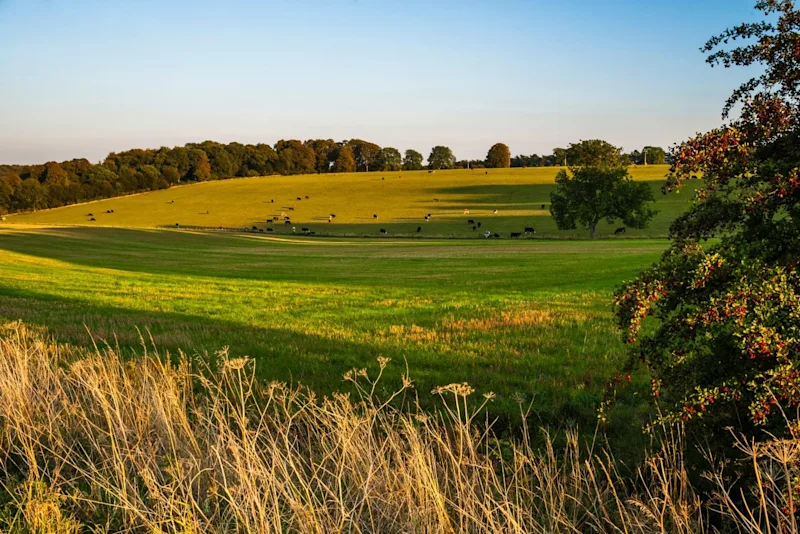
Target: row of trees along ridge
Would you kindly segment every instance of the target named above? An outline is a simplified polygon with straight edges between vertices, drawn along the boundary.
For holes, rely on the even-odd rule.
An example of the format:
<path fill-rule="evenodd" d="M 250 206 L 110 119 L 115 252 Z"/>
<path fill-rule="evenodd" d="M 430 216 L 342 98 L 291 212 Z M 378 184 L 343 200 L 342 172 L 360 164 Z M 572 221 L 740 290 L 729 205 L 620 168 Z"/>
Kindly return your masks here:
<path fill-rule="evenodd" d="M 102 163 L 94 164 L 85 159 L 30 165 L 0 165 L 0 214 L 56 207 L 132 193 L 166 188 L 183 183 L 253 176 L 376 171 L 422 170 L 424 157 L 419 151 L 409 149 L 402 154 L 397 148 L 385 147 L 359 139 L 337 142 L 330 139 L 313 139 L 303 142 L 296 140 L 280 140 L 273 147 L 266 144 L 219 143 L 211 141 L 188 144 L 182 147 L 151 149 L 136 149 L 110 154 Z M 428 169 L 446 169 L 462 167 L 514 167 L 514 161 L 506 145 L 499 143 L 491 148 L 485 161 L 457 161 L 451 149 L 445 146 L 435 146 L 428 157 Z M 549 158 L 550 163 L 558 164 L 557 158 Z"/>

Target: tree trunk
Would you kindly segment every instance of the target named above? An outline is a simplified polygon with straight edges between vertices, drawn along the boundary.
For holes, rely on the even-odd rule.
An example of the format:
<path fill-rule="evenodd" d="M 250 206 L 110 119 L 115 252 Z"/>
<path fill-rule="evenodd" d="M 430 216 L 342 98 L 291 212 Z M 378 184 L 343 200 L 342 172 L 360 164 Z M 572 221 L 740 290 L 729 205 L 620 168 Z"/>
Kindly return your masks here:
<path fill-rule="evenodd" d="M 596 230 L 597 222 L 593 222 L 590 226 L 590 233 L 591 239 L 594 239 L 596 234 Z"/>

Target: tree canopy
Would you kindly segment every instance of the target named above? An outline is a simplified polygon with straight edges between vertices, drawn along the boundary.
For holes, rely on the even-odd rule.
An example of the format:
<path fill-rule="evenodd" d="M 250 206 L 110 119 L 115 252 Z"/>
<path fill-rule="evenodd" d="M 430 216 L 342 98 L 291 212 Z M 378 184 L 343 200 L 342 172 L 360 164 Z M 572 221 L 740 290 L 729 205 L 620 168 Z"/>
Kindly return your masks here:
<path fill-rule="evenodd" d="M 384 147 L 379 152 L 377 158 L 377 166 L 376 170 L 393 171 L 397 171 L 401 169 L 403 164 L 402 156 L 397 149 L 390 147 Z"/>
<path fill-rule="evenodd" d="M 419 152 L 413 149 L 409 149 L 405 151 L 403 161 L 403 170 L 421 170 L 423 167 L 423 155 Z"/>
<path fill-rule="evenodd" d="M 506 168 L 510 167 L 511 154 L 508 146 L 502 143 L 497 143 L 488 150 L 486 161 L 486 166 L 490 168 Z"/>
<path fill-rule="evenodd" d="M 665 189 L 673 192 L 702 173 L 702 184 L 690 209 L 671 224 L 672 244 L 657 264 L 615 293 L 616 314 L 630 348 L 629 369 L 643 362 L 652 376 L 652 389 L 665 419 L 687 422 L 688 428 L 701 431 L 706 443 L 725 443 L 729 426 L 753 440 L 798 434 L 797 407 L 800 403 L 800 198 L 800 37 L 800 13 L 791 2 L 765 1 L 758 4 L 765 21 L 738 25 L 709 40 L 704 48 L 710 65 L 758 67 L 760 74 L 735 90 L 724 106 L 725 115 L 740 104 L 739 116 L 725 125 L 684 142 L 673 152 L 674 163 Z"/>
<path fill-rule="evenodd" d="M 598 223 L 605 219 L 609 224 L 619 219 L 627 226 L 634 228 L 645 228 L 656 212 L 649 206 L 654 200 L 651 189 L 647 183 L 633 181 L 625 167 L 590 167 L 571 167 L 569 171 L 561 170 L 556 177 L 556 186 L 550 195 L 550 211 L 559 229 L 573 229 L 580 226 L 589 230 L 591 237 L 595 237 Z"/>
<path fill-rule="evenodd" d="M 432 150 L 428 158 L 428 164 L 430 169 L 449 169 L 454 167 L 456 159 L 449 147 L 443 146 L 435 146 Z"/>
<path fill-rule="evenodd" d="M 626 163 L 622 157 L 622 150 L 619 148 L 603 140 L 594 139 L 592 140 L 582 140 L 577 143 L 571 143 L 565 151 L 565 156 L 569 165 L 575 167 L 579 166 L 596 167 L 616 167 L 624 165 Z"/>

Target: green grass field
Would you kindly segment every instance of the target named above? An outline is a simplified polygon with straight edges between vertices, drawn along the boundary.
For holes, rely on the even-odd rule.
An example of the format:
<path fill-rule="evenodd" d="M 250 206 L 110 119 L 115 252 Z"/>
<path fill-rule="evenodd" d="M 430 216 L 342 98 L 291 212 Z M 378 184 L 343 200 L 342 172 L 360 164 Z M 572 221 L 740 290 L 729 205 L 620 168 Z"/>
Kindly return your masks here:
<path fill-rule="evenodd" d="M 343 388 L 342 375 L 349 369 L 374 366 L 377 356 L 391 357 L 394 371 L 385 386 L 392 388 L 407 364 L 416 382 L 421 404 L 433 403 L 432 387 L 465 380 L 481 391 L 499 393 L 492 412 L 513 418 L 518 400 L 532 401 L 537 423 L 560 424 L 566 421 L 592 422 L 604 382 L 617 371 L 624 350 L 610 313 L 609 300 L 612 287 L 654 261 L 665 246 L 664 240 L 541 241 L 389 240 L 289 238 L 163 230 L 0 226 L 0 318 L 42 326 L 63 342 L 90 346 L 89 330 L 95 338 L 129 350 L 141 347 L 136 328 L 148 333 L 159 348 L 203 353 L 229 346 L 232 354 L 256 357 L 258 372 L 263 378 L 301 382 L 325 393 Z"/>
<path fill-rule="evenodd" d="M 291 234 L 293 225 L 299 233 L 304 226 L 320 235 L 348 236 L 378 235 L 380 229 L 387 229 L 387 236 L 458 237 L 480 237 L 485 229 L 505 236 L 529 226 L 536 228 L 538 237 L 588 237 L 587 230 L 558 231 L 549 213 L 549 197 L 558 168 L 472 170 L 362 173 L 327 175 L 276 176 L 208 182 L 126 197 L 8 217 L 8 224 L 78 225 L 124 227 L 175 227 L 176 223 L 184 227 L 273 228 L 275 234 Z M 666 235 L 669 224 L 686 206 L 695 184 L 678 194 L 663 196 L 660 191 L 668 166 L 642 166 L 630 170 L 634 179 L 652 184 L 659 213 L 647 230 L 628 230 L 625 237 L 661 237 Z M 603 223 L 598 230 L 600 237 L 611 235 L 617 226 Z M 290 216 L 293 224 L 287 227 L 282 221 L 266 224 L 267 218 Z M 469 219 L 482 223 L 480 230 L 473 231 Z M 336 217 L 330 224 L 327 219 L 332 212 Z M 431 213 L 431 222 L 423 221 Z"/>
<path fill-rule="evenodd" d="M 667 244 L 663 238 L 671 221 L 686 207 L 691 190 L 665 197 L 659 194 L 666 166 L 632 168 L 634 179 L 648 181 L 656 192 L 659 214 L 648 230 L 626 232 L 626 239 L 582 240 L 585 230 L 558 232 L 546 208 L 556 168 L 267 177 L 203 183 L 58 209 L 11 216 L 0 227 L 0 321 L 22 320 L 41 327 L 63 342 L 85 346 L 101 340 L 130 353 L 141 348 L 140 332 L 160 349 L 206 355 L 228 346 L 233 355 L 255 357 L 259 375 L 264 379 L 301 382 L 324 394 L 343 389 L 342 375 L 350 369 L 374 366 L 379 355 L 393 359 L 387 392 L 399 383 L 401 373 L 408 365 L 422 406 L 435 404 L 432 387 L 465 380 L 481 392 L 498 393 L 491 412 L 513 425 L 520 403 L 533 408 L 532 423 L 555 426 L 574 421 L 594 430 L 597 403 L 609 378 L 619 371 L 625 351 L 610 310 L 611 290 L 656 260 Z M 265 228 L 266 217 L 289 212 L 298 231 L 306 226 L 329 238 L 302 237 L 281 223 L 273 233 L 205 232 L 198 228 Z M 533 225 L 539 237 L 572 239 L 484 240 L 465 223 L 471 217 L 503 235 Z M 639 432 L 631 420 L 642 414 L 639 397 L 628 394 L 615 421 L 618 436 Z M 422 239 L 355 239 L 386 227 L 390 237 L 414 235 L 417 226 L 423 226 Z M 326 222 L 329 212 L 338 215 L 333 223 Z M 431 223 L 422 222 L 426 213 L 433 214 Z M 600 234 L 608 236 L 613 227 L 604 227 Z M 88 212 L 98 220 L 89 224 Z"/>

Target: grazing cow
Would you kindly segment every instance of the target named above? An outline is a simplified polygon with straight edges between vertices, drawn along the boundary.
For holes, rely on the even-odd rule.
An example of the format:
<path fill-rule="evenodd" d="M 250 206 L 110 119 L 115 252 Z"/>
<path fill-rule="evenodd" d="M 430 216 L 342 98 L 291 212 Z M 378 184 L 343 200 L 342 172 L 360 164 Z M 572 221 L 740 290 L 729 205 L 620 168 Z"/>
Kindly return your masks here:
<path fill-rule="evenodd" d="M 259 229 L 255 226 L 252 226 L 252 230 L 257 230 Z"/>
<path fill-rule="evenodd" d="M 420 233 L 422 231 L 422 227 L 420 226 L 418 226 L 417 231 L 417 233 Z"/>
<path fill-rule="evenodd" d="M 336 214 L 331 213 L 330 216 L 332 218 L 336 218 Z"/>
<path fill-rule="evenodd" d="M 86 215 L 89 217 L 93 217 L 93 213 L 90 213 Z"/>
<path fill-rule="evenodd" d="M 273 232 L 273 228 L 267 228 L 267 230 L 266 228 L 267 232 Z"/>
<path fill-rule="evenodd" d="M 383 234 L 387 234 L 387 230 L 382 228 L 381 230 L 380 228 L 380 233 Z"/>
<path fill-rule="evenodd" d="M 488 175 L 488 171 L 485 171 L 485 174 Z"/>
<path fill-rule="evenodd" d="M 499 239 L 500 237 L 499 233 L 496 233 L 495 232 L 494 237 Z"/>
<path fill-rule="evenodd" d="M 307 195 L 306 194 L 305 199 L 309 199 L 311 198 Z"/>
<path fill-rule="evenodd" d="M 698 176 L 697 175 L 693 175 L 692 174 L 691 179 L 698 179 Z"/>
<path fill-rule="evenodd" d="M 378 219 L 378 215 L 377 214 L 373 214 L 373 219 L 377 220 Z"/>
<path fill-rule="evenodd" d="M 523 234 L 520 232 L 511 232 L 510 237 L 513 238 L 518 238 Z"/>
<path fill-rule="evenodd" d="M 475 223 L 475 221 L 471 219 L 466 222 L 470 225 L 474 225 Z"/>
<path fill-rule="evenodd" d="M 296 200 L 300 201 L 303 199 L 301 197 L 297 197 Z"/>
<path fill-rule="evenodd" d="M 302 228 L 301 227 L 301 231 L 302 233 L 306 233 L 310 232 L 309 228 L 304 228 L 306 227 Z"/>
<path fill-rule="evenodd" d="M 290 225 L 292 224 L 290 220 L 288 219 L 287 219 L 283 222 L 285 222 L 285 225 Z"/>
<path fill-rule="evenodd" d="M 106 213 L 109 214 L 111 213 L 111 210 L 107 210 Z"/>
<path fill-rule="evenodd" d="M 96 221 L 96 218 L 92 217 L 91 219 L 90 217 L 90 221 Z"/>
<path fill-rule="evenodd" d="M 275 221 L 279 221 L 279 217 L 277 216 L 273 216 L 272 220 Z"/>
<path fill-rule="evenodd" d="M 477 228 L 477 226 L 473 225 L 472 228 L 472 229 L 474 232 Z"/>
<path fill-rule="evenodd" d="M 495 208 L 493 211 L 494 214 L 497 214 L 498 212 L 497 208 L 496 210 Z"/>
<path fill-rule="evenodd" d="M 270 199 L 272 200 L 269 202 L 274 203 L 274 199 Z"/>
<path fill-rule="evenodd" d="M 485 231 L 484 233 L 484 237 L 486 238 L 490 238 L 491 236 L 491 232 L 489 231 Z"/>
<path fill-rule="evenodd" d="M 425 216 L 424 218 L 425 222 L 429 222 L 429 216 Z"/>
<path fill-rule="evenodd" d="M 545 209 L 545 204 L 542 204 L 541 207 L 541 209 Z"/>
<path fill-rule="evenodd" d="M 179 223 L 175 223 L 175 227 L 179 227 L 180 226 Z M 92 220 L 94 220 L 93 218 Z"/>
<path fill-rule="evenodd" d="M 260 234 L 261 233 L 264 233 L 264 229 L 259 229 Z"/>
<path fill-rule="evenodd" d="M 429 213 L 427 215 L 428 218 L 432 217 L 432 215 L 433 214 Z"/>
<path fill-rule="evenodd" d="M 624 227 L 619 227 L 621 228 L 617 228 L 614 232 L 614 235 L 618 235 L 622 234 L 626 232 L 626 228 Z"/>
<path fill-rule="evenodd" d="M 477 225 L 478 228 L 480 228 L 482 224 L 481 222 L 478 222 Z"/>
<path fill-rule="evenodd" d="M 288 210 L 293 211 L 295 210 L 295 207 L 289 207 Z"/>
<path fill-rule="evenodd" d="M 534 234 L 536 233 L 534 228 L 532 227 L 526 227 L 524 230 L 526 234 Z"/>

